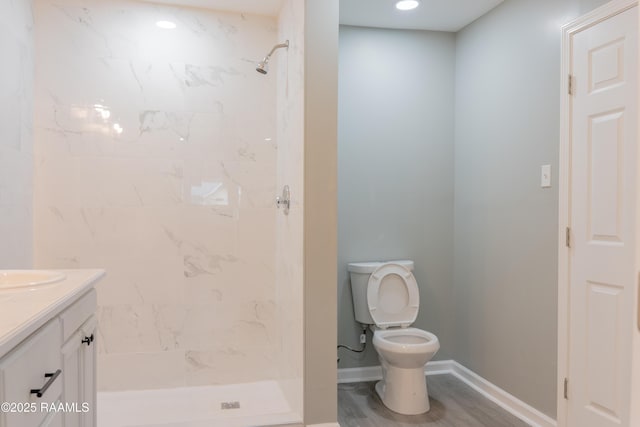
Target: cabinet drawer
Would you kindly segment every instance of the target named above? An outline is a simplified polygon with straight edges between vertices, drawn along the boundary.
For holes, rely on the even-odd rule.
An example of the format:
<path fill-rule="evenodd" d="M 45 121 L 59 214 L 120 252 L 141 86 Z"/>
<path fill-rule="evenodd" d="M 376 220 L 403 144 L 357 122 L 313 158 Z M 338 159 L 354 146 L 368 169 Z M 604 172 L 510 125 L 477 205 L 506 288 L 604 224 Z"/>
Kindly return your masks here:
<path fill-rule="evenodd" d="M 57 376 L 47 378 L 44 374 L 52 374 L 62 369 L 62 364 L 60 351 L 61 341 L 61 331 L 59 322 L 56 318 L 43 327 L 0 361 L 0 395 L 5 402 L 14 403 L 22 405 L 34 404 L 35 412 L 18 411 L 1 413 L 4 417 L 4 425 L 25 427 L 38 426 L 48 414 L 40 411 L 40 405 L 44 403 L 51 404 L 60 398 L 62 390 L 62 373 Z M 40 398 L 30 391 L 42 389 L 49 382 L 49 386 Z"/>
<path fill-rule="evenodd" d="M 75 303 L 60 315 L 63 333 L 63 342 L 66 342 L 73 333 L 82 325 L 86 322 L 88 318 L 96 312 L 97 304 L 97 296 L 96 291 L 92 289 Z"/>

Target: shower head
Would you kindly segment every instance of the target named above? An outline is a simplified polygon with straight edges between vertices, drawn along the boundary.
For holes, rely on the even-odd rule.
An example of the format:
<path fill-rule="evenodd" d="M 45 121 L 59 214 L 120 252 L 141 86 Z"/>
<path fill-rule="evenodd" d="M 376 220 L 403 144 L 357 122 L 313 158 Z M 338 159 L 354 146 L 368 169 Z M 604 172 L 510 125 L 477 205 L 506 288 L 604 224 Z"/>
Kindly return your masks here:
<path fill-rule="evenodd" d="M 266 75 L 268 72 L 268 63 L 269 59 L 270 58 L 266 57 L 264 59 L 257 64 L 256 71 L 262 74 Z"/>
<path fill-rule="evenodd" d="M 289 40 L 286 40 L 284 43 L 278 44 L 274 46 L 267 56 L 264 57 L 262 61 L 257 64 L 256 71 L 264 75 L 268 74 L 268 65 L 271 57 L 273 53 L 277 50 L 281 48 L 287 48 L 288 50 L 289 44 Z"/>

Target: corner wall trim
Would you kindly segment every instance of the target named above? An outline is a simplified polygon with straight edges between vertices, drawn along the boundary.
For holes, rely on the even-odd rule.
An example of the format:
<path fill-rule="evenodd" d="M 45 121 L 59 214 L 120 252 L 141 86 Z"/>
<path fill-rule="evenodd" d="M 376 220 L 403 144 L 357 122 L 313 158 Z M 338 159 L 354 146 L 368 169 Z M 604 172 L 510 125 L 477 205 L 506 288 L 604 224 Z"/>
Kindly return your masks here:
<path fill-rule="evenodd" d="M 557 427 L 557 422 L 553 419 L 490 382 L 457 362 L 453 360 L 429 362 L 425 368 L 425 375 L 449 374 L 453 375 L 490 400 L 505 410 L 533 427 Z M 338 369 L 338 383 L 349 383 L 381 380 L 382 376 L 381 366 L 370 367 Z"/>

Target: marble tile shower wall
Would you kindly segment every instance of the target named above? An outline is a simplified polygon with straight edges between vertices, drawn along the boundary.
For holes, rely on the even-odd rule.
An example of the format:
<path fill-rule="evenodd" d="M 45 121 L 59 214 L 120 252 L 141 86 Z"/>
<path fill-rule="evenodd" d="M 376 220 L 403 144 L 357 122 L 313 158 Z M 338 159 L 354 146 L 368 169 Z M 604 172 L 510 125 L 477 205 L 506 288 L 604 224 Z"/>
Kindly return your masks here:
<path fill-rule="evenodd" d="M 2 55 L 0 86 L 0 268 L 10 269 L 32 267 L 32 244 L 33 144 L 32 121 L 33 77 L 33 20 L 31 2 L 22 0 L 2 0 L 0 4 L 0 51 Z"/>
<path fill-rule="evenodd" d="M 290 47 L 285 55 L 280 56 L 281 65 L 278 69 L 277 99 L 278 163 L 277 177 L 278 189 L 286 185 L 290 185 L 292 200 L 289 215 L 278 214 L 277 219 L 277 249 L 276 266 L 278 318 L 281 335 L 282 352 L 279 360 L 282 388 L 292 408 L 302 413 L 302 406 L 303 316 L 302 304 L 303 298 L 303 232 L 304 114 L 304 2 L 297 0 L 285 0 L 279 16 L 279 40 L 290 40 Z"/>
<path fill-rule="evenodd" d="M 248 382 L 277 378 L 279 340 L 276 309 L 275 270 L 276 118 L 276 81 L 255 73 L 255 64 L 276 42 L 278 28 L 276 18 L 113 0 L 36 0 L 35 175 L 35 262 L 38 267 L 73 268 L 95 266 L 107 268 L 108 277 L 99 287 L 99 387 L 103 390 L 162 388 L 175 386 Z M 175 30 L 163 30 L 154 25 L 161 19 L 176 22 Z"/>

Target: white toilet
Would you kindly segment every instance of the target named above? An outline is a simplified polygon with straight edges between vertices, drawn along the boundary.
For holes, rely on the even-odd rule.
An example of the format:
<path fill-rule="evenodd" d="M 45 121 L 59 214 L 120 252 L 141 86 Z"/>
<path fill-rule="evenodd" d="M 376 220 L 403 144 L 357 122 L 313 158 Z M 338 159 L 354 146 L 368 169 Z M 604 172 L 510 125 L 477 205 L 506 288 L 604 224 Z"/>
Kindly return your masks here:
<path fill-rule="evenodd" d="M 416 319 L 419 309 L 419 292 L 416 280 L 411 272 L 414 265 L 413 261 L 394 261 L 390 262 L 348 263 L 350 275 L 356 321 L 370 325 L 373 330 L 373 345 L 378 353 L 384 378 L 376 384 L 376 391 L 384 404 L 393 411 L 401 414 L 415 415 L 427 412 L 430 408 L 424 368 L 427 362 L 433 357 L 440 347 L 438 339 L 435 335 L 429 332 L 409 327 Z"/>

